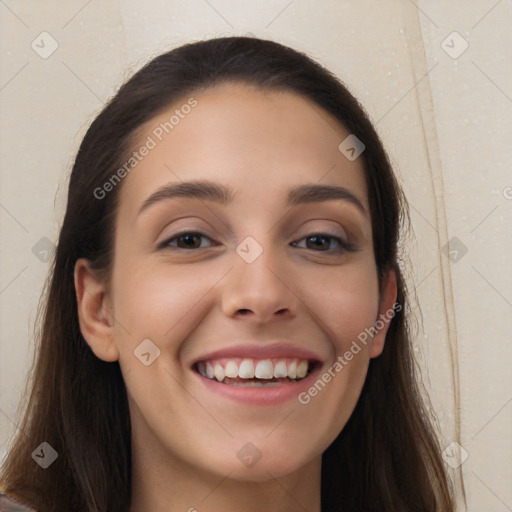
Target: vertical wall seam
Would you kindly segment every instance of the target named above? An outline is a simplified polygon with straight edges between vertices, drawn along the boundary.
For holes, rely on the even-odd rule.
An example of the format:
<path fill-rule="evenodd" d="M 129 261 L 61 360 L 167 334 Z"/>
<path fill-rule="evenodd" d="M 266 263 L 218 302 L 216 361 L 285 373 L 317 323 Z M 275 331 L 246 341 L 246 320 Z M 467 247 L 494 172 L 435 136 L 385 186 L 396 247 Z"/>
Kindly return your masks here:
<path fill-rule="evenodd" d="M 434 203 L 437 231 L 438 251 L 437 255 L 441 273 L 442 292 L 444 304 L 444 312 L 447 329 L 453 391 L 454 418 L 455 424 L 455 440 L 461 445 L 460 378 L 458 340 L 450 262 L 448 258 L 444 257 L 440 249 L 448 240 L 448 226 L 445 202 L 443 172 L 432 91 L 430 77 L 426 76 L 418 85 L 414 91 L 420 117 L 424 144 L 427 157 Z M 413 27 L 408 38 L 406 33 L 408 53 L 416 82 L 428 72 L 424 39 L 419 18 L 419 9 L 409 7 L 402 10 L 407 27 Z M 467 508 L 466 495 L 461 469 L 459 468 L 457 474 L 457 485 L 461 493 L 465 508 Z"/>

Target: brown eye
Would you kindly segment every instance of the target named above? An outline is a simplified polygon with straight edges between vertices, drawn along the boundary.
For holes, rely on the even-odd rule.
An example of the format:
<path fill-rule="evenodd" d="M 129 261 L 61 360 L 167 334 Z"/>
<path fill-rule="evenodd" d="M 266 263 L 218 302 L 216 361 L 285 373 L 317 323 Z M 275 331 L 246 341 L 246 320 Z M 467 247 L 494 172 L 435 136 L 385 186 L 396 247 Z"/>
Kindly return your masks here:
<path fill-rule="evenodd" d="M 168 247 L 182 249 L 195 249 L 202 248 L 212 246 L 211 239 L 201 233 L 193 232 L 187 232 L 176 236 L 169 239 L 162 244 L 163 247 Z M 202 240 L 209 240 L 210 242 L 206 245 L 201 245 Z"/>
<path fill-rule="evenodd" d="M 178 247 L 187 249 L 200 247 L 201 243 L 201 237 L 196 235 L 188 234 L 178 237 L 177 236 L 178 243 Z"/>
<path fill-rule="evenodd" d="M 316 252 L 342 252 L 346 251 L 350 252 L 356 250 L 353 245 L 335 236 L 325 233 L 315 233 L 303 238 L 297 242 L 292 242 L 292 245 L 299 248 L 310 249 Z M 301 243 L 305 240 L 305 244 Z"/>
<path fill-rule="evenodd" d="M 331 237 L 317 236 L 310 236 L 306 238 L 306 245 L 308 248 L 322 250 L 322 251 L 327 250 L 330 248 Z"/>

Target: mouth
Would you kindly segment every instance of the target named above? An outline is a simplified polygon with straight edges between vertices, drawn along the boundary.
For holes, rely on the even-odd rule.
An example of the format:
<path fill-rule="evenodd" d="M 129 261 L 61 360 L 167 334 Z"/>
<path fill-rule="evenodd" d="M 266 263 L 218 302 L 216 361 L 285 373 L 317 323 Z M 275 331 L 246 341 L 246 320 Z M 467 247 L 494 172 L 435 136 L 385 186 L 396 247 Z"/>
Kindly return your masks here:
<path fill-rule="evenodd" d="M 312 385 L 321 373 L 325 363 L 320 354 L 304 346 L 291 344 L 287 341 L 277 341 L 271 344 L 257 343 L 247 343 L 229 346 L 204 354 L 191 362 L 190 368 L 209 398 L 215 396 L 225 398 L 244 407 L 252 405 L 272 408 L 297 399 L 300 393 Z"/>
<path fill-rule="evenodd" d="M 248 358 L 215 358 L 196 362 L 193 366 L 193 370 L 206 379 L 229 386 L 248 387 L 275 387 L 302 381 L 322 363 L 311 359 L 287 358 L 268 358 L 264 359 Z"/>

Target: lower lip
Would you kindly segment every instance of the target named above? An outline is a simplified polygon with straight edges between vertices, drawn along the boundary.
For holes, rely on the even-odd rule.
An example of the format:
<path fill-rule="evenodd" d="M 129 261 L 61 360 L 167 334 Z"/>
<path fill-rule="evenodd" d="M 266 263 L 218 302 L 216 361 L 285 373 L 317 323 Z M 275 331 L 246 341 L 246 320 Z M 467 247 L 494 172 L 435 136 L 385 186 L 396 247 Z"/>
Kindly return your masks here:
<path fill-rule="evenodd" d="M 220 383 L 216 380 L 205 377 L 193 370 L 194 374 L 201 380 L 207 388 L 213 392 L 224 396 L 235 401 L 246 404 L 267 406 L 276 405 L 292 399 L 297 399 L 299 394 L 310 387 L 322 370 L 318 367 L 311 371 L 304 379 L 294 382 L 285 383 L 275 386 L 238 386 Z"/>

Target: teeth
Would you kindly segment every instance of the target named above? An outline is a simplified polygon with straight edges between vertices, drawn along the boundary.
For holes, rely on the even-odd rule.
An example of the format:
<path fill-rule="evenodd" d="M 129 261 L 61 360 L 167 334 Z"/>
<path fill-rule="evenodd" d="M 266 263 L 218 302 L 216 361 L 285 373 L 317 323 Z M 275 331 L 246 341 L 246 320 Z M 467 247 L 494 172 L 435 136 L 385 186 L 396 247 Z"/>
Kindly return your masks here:
<path fill-rule="evenodd" d="M 262 360 L 257 363 L 255 370 L 255 377 L 262 379 L 273 379 L 273 366 L 271 360 Z"/>
<path fill-rule="evenodd" d="M 207 376 L 206 371 L 206 366 L 204 362 L 200 362 L 199 364 L 198 362 L 198 370 L 200 374 L 206 377 Z"/>
<path fill-rule="evenodd" d="M 294 379 L 297 377 L 296 371 L 297 369 L 297 362 L 296 360 L 292 360 L 292 361 L 288 366 L 287 373 L 289 378 Z"/>
<path fill-rule="evenodd" d="M 253 385 L 280 384 L 275 382 L 267 383 L 259 383 L 254 380 L 250 382 L 244 382 L 239 379 L 260 379 L 264 380 L 281 379 L 287 377 L 292 380 L 305 378 L 309 368 L 309 364 L 307 360 L 288 359 L 273 359 L 256 360 L 248 358 L 242 359 L 235 358 L 233 359 L 222 359 L 207 361 L 202 361 L 197 364 L 197 370 L 202 376 L 222 382 L 227 378 L 240 380 L 228 383 L 235 385 Z"/>
<path fill-rule="evenodd" d="M 224 369 L 220 363 L 217 363 L 214 368 L 214 375 L 215 379 L 221 382 L 223 381 L 225 377 L 225 373 Z"/>
<path fill-rule="evenodd" d="M 234 378 L 238 377 L 239 369 L 238 370 L 238 365 L 233 361 L 229 361 L 226 365 L 225 369 L 225 373 L 226 377 L 233 378 Z"/>
<path fill-rule="evenodd" d="M 278 386 L 281 384 L 278 382 L 268 382 L 264 383 L 264 382 L 253 381 L 249 381 L 247 382 L 234 382 L 230 384 L 232 385 L 242 387 L 273 387 Z"/>
<path fill-rule="evenodd" d="M 299 364 L 298 363 L 296 377 L 299 378 L 303 378 L 306 376 L 308 368 L 308 364 L 307 361 L 302 360 Z"/>
<path fill-rule="evenodd" d="M 254 378 L 254 364 L 252 360 L 250 359 L 245 359 L 241 361 L 241 363 L 238 372 L 239 377 L 246 379 L 250 379 Z"/>
<path fill-rule="evenodd" d="M 273 373 L 273 377 L 278 378 L 282 378 L 287 377 L 287 372 L 286 363 L 283 361 L 278 361 L 274 367 Z"/>

